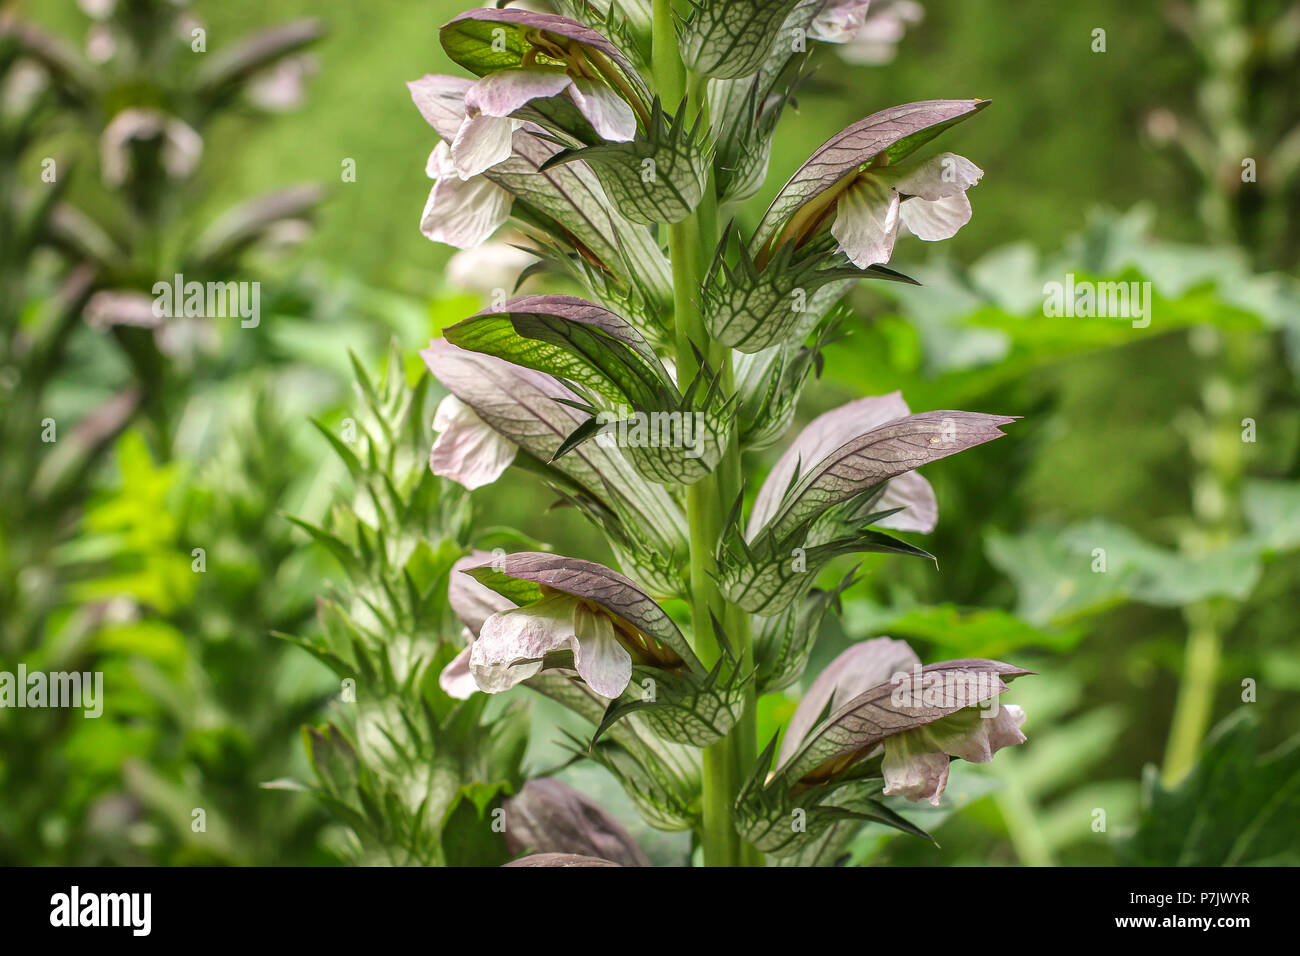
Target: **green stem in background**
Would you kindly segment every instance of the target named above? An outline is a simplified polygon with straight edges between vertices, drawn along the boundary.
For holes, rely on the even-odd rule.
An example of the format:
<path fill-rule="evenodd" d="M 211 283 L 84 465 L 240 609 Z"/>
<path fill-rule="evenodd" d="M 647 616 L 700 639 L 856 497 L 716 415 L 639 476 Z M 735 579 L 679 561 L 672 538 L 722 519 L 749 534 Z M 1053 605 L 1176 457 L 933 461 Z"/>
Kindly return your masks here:
<path fill-rule="evenodd" d="M 1055 866 L 1055 861 L 1034 801 L 1026 791 L 1018 768 L 1021 763 L 1017 760 L 1011 769 L 1006 768 L 998 776 L 1004 785 L 1002 790 L 994 794 L 994 799 L 1006 827 L 1008 836 L 1021 863 L 1028 866 L 1041 867 Z"/>
<path fill-rule="evenodd" d="M 716 551 L 722 535 L 722 520 L 742 488 L 739 440 L 733 430 L 716 471 L 685 490 L 690 541 L 689 577 L 695 650 L 705 665 L 711 667 L 723 653 L 712 623 L 716 618 L 740 660 L 741 675 L 753 670 L 753 654 L 748 615 L 724 600 L 714 581 Z M 716 192 L 711 177 L 701 203 L 691 216 L 668 227 L 668 245 L 673 270 L 675 347 L 678 382 L 687 383 L 701 370 L 698 354 L 719 374 L 724 395 L 735 391 L 730 352 L 709 338 L 699 307 L 700 286 L 718 236 Z M 734 805 L 742 780 L 750 771 L 756 757 L 756 701 L 751 687 L 740 720 L 730 734 L 703 751 L 702 841 L 705 863 L 710 866 L 762 865 L 762 856 L 741 840 L 734 826 Z M 652 62 L 658 92 L 666 107 L 680 108 L 687 91 L 687 76 L 679 55 L 671 1 L 654 0 Z M 701 77 L 690 77 L 690 105 L 704 111 L 706 83 Z"/>
<path fill-rule="evenodd" d="M 1192 349 L 1214 364 L 1202 389 L 1202 407 L 1185 425 L 1192 459 L 1199 465 L 1191 492 L 1195 524 L 1184 538 L 1183 551 L 1198 555 L 1225 547 L 1240 534 L 1241 520 L 1236 504 L 1247 462 L 1240 427 L 1240 411 L 1258 406 L 1257 388 L 1251 376 L 1260 361 L 1261 339 L 1254 334 L 1227 335 L 1209 327 L 1192 331 Z M 1196 762 L 1202 742 L 1211 723 L 1223 640 L 1240 611 L 1240 603 L 1217 597 L 1186 606 L 1182 613 L 1188 629 L 1183 668 L 1162 770 L 1162 780 L 1166 786 L 1176 785 Z"/>
<path fill-rule="evenodd" d="M 1213 607 L 1206 601 L 1187 607 L 1183 615 L 1189 624 L 1182 679 L 1180 683 L 1162 771 L 1162 781 L 1166 787 L 1176 786 L 1195 763 L 1200 747 L 1211 720 L 1217 671 L 1221 654 L 1221 638 Z"/>

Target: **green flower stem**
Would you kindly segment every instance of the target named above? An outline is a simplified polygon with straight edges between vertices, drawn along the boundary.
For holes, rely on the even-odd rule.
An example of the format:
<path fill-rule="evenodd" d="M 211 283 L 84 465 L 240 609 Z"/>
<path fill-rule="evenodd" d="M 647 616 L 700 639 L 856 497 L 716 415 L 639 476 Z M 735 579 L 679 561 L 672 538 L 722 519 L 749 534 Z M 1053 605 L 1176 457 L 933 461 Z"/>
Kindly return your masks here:
<path fill-rule="evenodd" d="M 1192 340 L 1197 351 L 1214 365 L 1202 391 L 1202 407 L 1188 428 L 1191 456 L 1198 466 L 1193 487 L 1193 526 L 1184 536 L 1184 551 L 1194 555 L 1226 547 L 1242 533 L 1242 520 L 1239 512 L 1240 488 L 1248 462 L 1240 431 L 1242 410 L 1259 407 L 1260 397 L 1252 371 L 1258 367 L 1268 340 L 1254 333 L 1231 335 L 1207 329 Z M 1194 765 L 1213 716 L 1223 641 L 1241 613 L 1241 603 L 1224 598 L 1211 598 L 1188 605 L 1182 612 L 1188 631 L 1181 678 L 1161 773 L 1165 786 L 1175 786 Z"/>
<path fill-rule="evenodd" d="M 1166 787 L 1177 785 L 1196 762 L 1200 746 L 1211 720 L 1222 641 L 1211 602 L 1202 602 L 1186 608 L 1184 616 L 1190 626 L 1184 656 L 1184 665 L 1162 771 L 1162 780 Z"/>
<path fill-rule="evenodd" d="M 747 614 L 725 601 L 714 582 L 716 550 L 722 534 L 722 520 L 742 488 L 739 442 L 734 430 L 716 472 L 688 487 L 686 497 L 690 544 L 689 578 L 695 650 L 705 665 L 711 667 L 722 654 L 722 646 L 712 628 L 715 618 L 740 659 L 742 675 L 753 669 L 753 651 Z M 721 376 L 721 387 L 728 396 L 735 390 L 730 351 L 710 339 L 699 309 L 700 285 L 718 237 L 716 192 L 711 178 L 700 205 L 691 216 L 668 227 L 668 243 L 673 272 L 674 298 L 674 329 L 678 382 L 688 382 L 701 370 L 696 351 Z M 706 866 L 762 865 L 762 856 L 741 840 L 734 825 L 734 804 L 744 775 L 749 774 L 756 756 L 756 702 L 751 689 L 740 721 L 730 734 L 703 752 L 702 843 Z M 678 108 L 687 93 L 687 74 L 679 56 L 671 0 L 654 0 L 652 63 L 658 93 L 667 108 Z M 705 109 L 706 81 L 693 75 L 690 79 L 690 101 L 697 109 Z"/>
<path fill-rule="evenodd" d="M 1055 862 L 1034 801 L 1024 787 L 1019 769 L 1019 760 L 1009 772 L 1001 772 L 998 777 L 1004 782 L 1004 789 L 994 794 L 994 800 L 1000 812 L 1011 843 L 1021 863 L 1026 866 L 1041 867 L 1055 866 Z"/>

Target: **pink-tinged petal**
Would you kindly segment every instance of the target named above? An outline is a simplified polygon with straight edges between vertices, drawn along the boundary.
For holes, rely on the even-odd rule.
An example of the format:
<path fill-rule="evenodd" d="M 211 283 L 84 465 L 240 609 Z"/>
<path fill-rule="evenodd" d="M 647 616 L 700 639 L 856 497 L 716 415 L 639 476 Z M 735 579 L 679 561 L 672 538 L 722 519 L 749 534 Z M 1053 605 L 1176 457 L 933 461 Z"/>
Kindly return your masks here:
<path fill-rule="evenodd" d="M 825 193 L 842 185 L 846 176 L 856 173 L 884 153 L 890 153 L 894 162 L 904 162 L 917 135 L 937 127 L 949 127 L 988 106 L 988 100 L 937 100 L 900 105 L 869 116 L 837 133 L 819 147 L 780 190 L 764 214 L 750 241 L 751 251 L 769 250 L 778 236 L 797 214 Z M 877 178 L 882 173 L 875 168 L 869 178 Z"/>
<path fill-rule="evenodd" d="M 157 300 L 143 293 L 126 291 L 103 290 L 94 294 L 87 303 L 82 315 L 91 327 L 100 330 L 116 326 L 129 326 L 155 329 L 162 326 L 164 317 L 161 305 Z"/>
<path fill-rule="evenodd" d="M 457 175 L 454 165 L 451 160 L 449 147 L 446 142 L 440 141 L 431 152 L 426 162 L 425 173 L 431 179 L 440 180 Z"/>
<path fill-rule="evenodd" d="M 517 447 L 485 424 L 471 408 L 452 395 L 448 395 L 440 404 L 436 413 L 434 425 L 440 432 L 430 453 L 430 468 L 435 474 L 455 481 L 470 490 L 492 483 L 510 466 L 516 454 Z"/>
<path fill-rule="evenodd" d="M 928 728 L 937 747 L 950 756 L 977 763 L 990 762 L 995 752 L 1005 746 L 1016 746 L 1027 739 L 1019 729 L 1025 718 L 1023 709 L 1014 705 L 1001 705 L 999 698 L 995 698 L 985 707 L 972 708 L 935 723 Z"/>
<path fill-rule="evenodd" d="M 994 717 L 988 719 L 992 724 L 987 731 L 991 749 L 994 753 L 1003 747 L 1019 745 L 1027 739 L 1021 730 L 1026 718 L 1023 708 L 1017 705 L 999 704 L 998 711 Z"/>
<path fill-rule="evenodd" d="M 470 671 L 469 664 L 472 646 L 466 646 L 442 671 L 439 676 L 439 685 L 446 694 L 455 699 L 466 700 L 479 689 Z"/>
<path fill-rule="evenodd" d="M 882 169 L 876 174 L 892 185 L 901 195 L 918 197 L 931 202 L 960 195 L 979 182 L 984 172 L 969 160 L 956 154 L 945 152 L 916 163 L 905 162 L 896 167 Z"/>
<path fill-rule="evenodd" d="M 842 250 L 855 265 L 863 269 L 872 265 L 887 263 L 891 258 L 898 230 L 900 197 L 892 187 L 871 176 L 865 176 L 845 191 L 838 201 L 831 232 Z"/>
<path fill-rule="evenodd" d="M 632 670 L 631 656 L 616 638 L 611 618 L 602 613 L 597 613 L 579 604 L 575 614 L 575 636 L 574 657 L 575 669 L 593 691 L 612 700 L 621 695 L 631 680 Z"/>
<path fill-rule="evenodd" d="M 868 689 L 887 683 L 898 673 L 911 673 L 913 669 L 920 666 L 920 660 L 905 641 L 884 637 L 878 637 L 852 646 L 840 654 L 821 672 L 805 694 L 787 727 L 777 761 L 778 768 L 793 754 L 824 713 L 832 712 Z"/>
<path fill-rule="evenodd" d="M 462 249 L 471 248 L 487 240 L 508 218 L 513 199 L 512 194 L 482 177 L 463 182 L 454 176 L 440 179 L 432 189 L 421 218 L 421 232 L 432 241 L 444 243 Z"/>
<path fill-rule="evenodd" d="M 466 94 L 465 104 L 470 116 L 480 112 L 492 117 L 507 117 L 533 100 L 557 95 L 567 89 L 573 81 L 562 68 L 535 67 L 506 69 L 490 73 L 473 85 Z"/>
<path fill-rule="evenodd" d="M 100 139 L 100 165 L 104 180 L 111 185 L 120 185 L 127 178 L 130 156 L 127 147 L 132 140 L 150 140 L 162 135 L 167 118 L 157 110 L 138 108 L 130 108 L 118 112 L 103 130 Z"/>
<path fill-rule="evenodd" d="M 192 127 L 182 121 L 173 119 L 166 125 L 164 143 L 161 157 L 164 168 L 170 177 L 177 179 L 183 179 L 189 177 L 197 167 L 203 151 L 203 139 Z"/>
<path fill-rule="evenodd" d="M 881 766 L 885 783 L 883 792 L 887 795 L 900 795 L 911 801 L 927 800 L 936 807 L 941 800 L 948 779 L 950 760 L 946 754 L 928 748 L 927 744 L 914 740 L 909 732 L 887 739 L 884 744 L 885 752 Z"/>
<path fill-rule="evenodd" d="M 937 499 L 929 482 L 915 471 L 905 473 L 890 480 L 872 510 L 879 512 L 900 508 L 904 509 L 896 514 L 874 522 L 875 526 L 894 530 L 916 532 L 928 534 L 933 531 L 937 523 L 938 513 Z"/>
<path fill-rule="evenodd" d="M 817 783 L 835 778 L 856 762 L 878 751 L 878 746 L 894 738 L 909 735 L 902 745 L 911 749 L 906 753 L 895 751 L 896 762 L 912 752 L 930 751 L 945 752 L 929 728 L 944 721 L 950 721 L 938 731 L 948 735 L 956 727 L 963 735 L 980 729 L 975 723 L 987 709 L 987 703 L 1007 691 L 1007 682 L 1033 672 L 998 661 L 979 659 L 960 659 L 936 663 L 917 670 L 895 674 L 889 681 L 855 696 L 806 734 L 798 749 L 777 771 L 786 786 L 794 782 Z"/>
<path fill-rule="evenodd" d="M 479 567 L 492 561 L 494 554 L 480 550 L 476 550 L 454 563 L 449 576 L 448 599 L 451 608 L 473 638 L 477 638 L 485 621 L 495 613 L 515 608 L 514 603 L 497 592 L 487 587 L 471 576 L 462 572 L 470 568 Z"/>
<path fill-rule="evenodd" d="M 870 0 L 830 0 L 817 15 L 808 29 L 808 36 L 813 39 L 834 43 L 845 43 L 852 39 L 857 32 L 863 25 L 868 12 Z"/>
<path fill-rule="evenodd" d="M 616 92 L 605 84 L 590 79 L 578 79 L 573 81 L 569 94 L 579 110 L 603 139 L 614 142 L 630 141 L 634 139 L 637 127 L 635 114 L 629 104 Z"/>
<path fill-rule="evenodd" d="M 457 175 L 463 180 L 467 180 L 510 158 L 512 151 L 513 132 L 519 123 L 511 119 L 481 114 L 464 120 L 451 146 L 451 155 Z"/>
<path fill-rule="evenodd" d="M 449 143 L 454 139 L 466 115 L 465 95 L 475 81 L 465 78 L 446 75 L 428 74 L 418 80 L 407 83 L 408 89 L 415 105 L 425 120 Z"/>
<path fill-rule="evenodd" d="M 666 611 L 635 582 L 612 569 L 591 561 L 538 552 L 518 552 L 507 556 L 495 570 L 507 576 L 535 583 L 545 589 L 564 593 L 596 607 L 641 634 L 640 652 L 654 657 L 660 665 L 672 667 L 697 660 L 688 642 Z"/>
<path fill-rule="evenodd" d="M 497 613 L 485 622 L 478 638 L 471 647 L 470 669 L 479 688 L 486 693 L 500 693 L 537 674 L 542 669 L 542 660 L 549 652 L 572 649 L 575 643 L 575 612 L 578 603 L 572 596 L 560 594 L 547 597 L 530 605 Z"/>
<path fill-rule="evenodd" d="M 901 206 L 901 219 L 911 233 L 922 240 L 935 241 L 951 238 L 972 218 L 972 206 L 964 193 L 933 201 L 913 197 L 903 202 Z"/>
<path fill-rule="evenodd" d="M 824 457 L 851 440 L 880 426 L 907 416 L 911 411 L 898 391 L 882 396 L 872 396 L 852 401 L 817 417 L 804 428 L 774 466 L 756 496 L 747 527 L 747 537 L 751 539 L 775 512 L 796 471 L 803 475 Z"/>
<path fill-rule="evenodd" d="M 939 804 L 946 783 L 949 757 L 979 763 L 989 762 L 1000 748 L 1021 744 L 1027 739 L 1019 729 L 1025 718 L 1023 710 L 1016 705 L 1001 705 L 995 697 L 989 706 L 969 707 L 930 724 L 887 739 L 882 767 L 886 783 L 885 794 L 898 793 L 912 800 L 928 799 L 933 804 Z"/>

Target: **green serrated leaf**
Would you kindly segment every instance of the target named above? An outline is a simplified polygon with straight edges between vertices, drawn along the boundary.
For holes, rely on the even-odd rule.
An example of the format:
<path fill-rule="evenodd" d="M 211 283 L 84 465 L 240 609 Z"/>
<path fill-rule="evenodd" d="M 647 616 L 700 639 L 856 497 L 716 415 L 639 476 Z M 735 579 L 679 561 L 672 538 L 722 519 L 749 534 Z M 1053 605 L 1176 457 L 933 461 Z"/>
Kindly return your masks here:
<path fill-rule="evenodd" d="M 710 334 L 725 345 L 750 354 L 788 341 L 801 342 L 857 279 L 872 278 L 916 284 L 914 280 L 894 270 L 878 265 L 862 270 L 845 263 L 843 255 L 827 254 L 805 257 L 795 262 L 793 244 L 786 244 L 761 271 L 742 242 L 735 267 L 724 261 L 732 230 L 729 225 L 717 247 L 714 260 L 702 286 L 702 313 Z"/>
<path fill-rule="evenodd" d="M 694 73 L 713 78 L 737 78 L 752 75 L 763 65 L 779 38 L 780 27 L 799 0 L 693 0 L 693 8 L 681 30 L 681 56 L 688 68 Z"/>
<path fill-rule="evenodd" d="M 863 529 L 850 535 L 813 545 L 796 533 L 782 544 L 756 550 L 746 556 L 733 546 L 720 563 L 718 574 L 719 588 L 725 597 L 745 610 L 758 615 L 773 615 L 783 612 L 812 588 L 820 571 L 834 558 L 853 553 L 891 553 L 934 559 L 928 552 L 878 531 Z"/>
<path fill-rule="evenodd" d="M 657 99 L 653 105 L 649 129 L 628 142 L 604 144 L 559 152 L 547 162 L 548 167 L 580 160 L 588 164 L 621 214 L 632 222 L 647 224 L 679 222 L 691 214 L 702 198 L 708 171 L 708 158 L 701 133 L 700 118 L 689 131 L 684 124 L 685 110 L 680 110 L 670 125 Z"/>

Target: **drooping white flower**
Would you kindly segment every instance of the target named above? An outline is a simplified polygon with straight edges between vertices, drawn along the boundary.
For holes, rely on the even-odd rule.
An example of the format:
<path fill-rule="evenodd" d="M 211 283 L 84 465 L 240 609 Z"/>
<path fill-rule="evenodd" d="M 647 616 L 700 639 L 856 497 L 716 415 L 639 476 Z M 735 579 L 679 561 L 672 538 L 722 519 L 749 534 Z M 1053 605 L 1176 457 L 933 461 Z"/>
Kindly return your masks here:
<path fill-rule="evenodd" d="M 454 133 L 443 135 L 452 141 L 452 158 L 462 178 L 474 176 L 509 158 L 512 135 L 524 122 L 514 115 L 536 101 L 562 98 L 572 105 L 568 118 L 546 108 L 547 120 L 565 127 L 564 131 L 587 141 L 590 131 L 608 142 L 626 142 L 635 138 L 639 120 L 648 121 L 645 83 L 625 54 L 605 36 L 582 23 L 567 17 L 512 9 L 470 9 L 442 26 L 445 48 L 453 60 L 481 76 L 466 85 L 463 117 Z M 479 50 L 486 30 L 497 31 L 517 31 L 523 43 L 504 50 L 493 49 L 492 63 L 485 63 L 480 53 L 466 54 L 466 46 Z M 567 128 L 573 109 L 583 118 L 591 130 Z"/>
<path fill-rule="evenodd" d="M 1000 695 L 1008 689 L 1007 682 L 1031 672 L 1002 662 L 980 659 L 961 659 L 922 666 L 905 642 L 880 637 L 853 646 L 838 656 L 808 689 L 788 727 L 770 782 L 780 776 L 790 785 L 813 785 L 836 779 L 860 760 L 880 757 L 885 794 L 939 804 L 946 786 L 951 758 L 987 763 L 999 748 L 1024 743 L 1022 709 L 1001 703 Z"/>
<path fill-rule="evenodd" d="M 463 249 L 473 248 L 487 239 L 508 217 L 514 197 L 507 191 L 484 177 L 462 175 L 452 158 L 453 144 L 464 128 L 466 117 L 465 97 L 472 84 L 464 78 L 431 74 L 407 84 L 414 102 L 422 115 L 443 139 L 430 154 L 426 164 L 426 174 L 435 181 L 421 216 L 421 231 L 429 239 Z M 503 141 L 505 153 L 489 165 L 493 165 L 510 156 L 511 140 L 508 135 Z"/>
<path fill-rule="evenodd" d="M 467 645 L 444 667 L 439 676 L 439 685 L 444 692 L 454 699 L 463 700 L 467 699 L 479 689 L 469 669 L 469 660 L 473 645 Z"/>
<path fill-rule="evenodd" d="M 464 180 L 457 175 L 450 158 L 450 148 L 444 140 L 438 144 L 430 155 L 425 172 L 436 181 L 428 197 L 421 219 L 421 231 L 428 239 L 463 249 L 471 248 L 483 242 L 508 219 L 513 197 L 509 192 L 481 176 Z"/>
<path fill-rule="evenodd" d="M 117 51 L 117 42 L 111 27 L 103 23 L 94 23 L 87 30 L 85 45 L 86 59 L 95 64 L 105 64 L 115 56 Z"/>
<path fill-rule="evenodd" d="M 670 670 L 699 665 L 679 629 L 656 601 L 632 580 L 599 563 L 542 552 L 515 552 L 464 572 L 495 590 L 506 577 L 516 580 L 508 592 L 516 606 L 499 611 L 486 618 L 471 649 L 468 666 L 478 688 L 495 694 L 546 670 L 566 676 L 580 678 L 597 694 L 612 699 L 621 695 L 631 679 L 633 664 Z"/>
<path fill-rule="evenodd" d="M 487 551 L 476 550 L 454 563 L 449 573 L 448 592 L 448 603 L 463 625 L 462 631 L 466 645 L 457 656 L 444 667 L 439 676 L 440 687 L 450 696 L 456 699 L 467 699 L 479 689 L 469 669 L 469 661 L 473 643 L 477 638 L 485 621 L 494 614 L 515 607 L 511 601 L 464 572 L 468 568 L 478 567 L 492 560 L 493 555 Z"/>
<path fill-rule="evenodd" d="M 865 19 L 854 33 L 842 41 L 840 56 L 848 62 L 861 65 L 877 66 L 887 64 L 895 58 L 898 45 L 902 40 L 908 28 L 920 23 L 924 19 L 925 11 L 921 4 L 913 0 L 874 0 Z"/>
<path fill-rule="evenodd" d="M 102 133 L 100 142 L 101 170 L 105 182 L 115 187 L 126 181 L 130 166 L 128 148 L 133 141 L 147 141 L 161 139 L 161 163 L 167 175 L 174 179 L 183 179 L 192 174 L 197 166 L 203 150 L 203 140 L 195 130 L 183 121 L 153 109 L 129 108 L 117 113 Z"/>
<path fill-rule="evenodd" d="M 78 0 L 78 6 L 87 16 L 97 20 L 105 20 L 112 16 L 118 0 Z"/>
<path fill-rule="evenodd" d="M 247 94 L 251 102 L 258 107 L 269 112 L 287 112 L 299 107 L 305 98 L 307 78 L 319 71 L 315 58 L 307 54 L 283 59 L 254 76 L 249 83 Z"/>
<path fill-rule="evenodd" d="M 529 605 L 500 612 L 487 619 L 471 649 L 469 668 L 479 688 L 488 693 L 502 692 L 541 672 L 546 654 L 563 651 L 572 651 L 574 669 L 595 692 L 609 698 L 618 698 L 631 680 L 633 658 L 616 637 L 614 623 L 609 613 L 571 594 L 555 592 Z"/>
<path fill-rule="evenodd" d="M 489 73 L 468 89 L 465 99 L 467 117 L 452 146 L 453 161 L 462 178 L 476 175 L 509 157 L 511 136 L 521 122 L 510 117 L 533 100 L 566 95 L 602 138 L 611 141 L 631 141 L 636 134 L 636 117 L 630 105 L 614 90 L 600 81 L 577 75 L 558 67 L 519 67 Z"/>
<path fill-rule="evenodd" d="M 824 42 L 843 43 L 850 42 L 865 23 L 871 0 L 829 0 L 816 15 L 808 30 L 808 37 Z"/>
<path fill-rule="evenodd" d="M 950 759 L 954 757 L 977 763 L 989 762 L 998 749 L 1023 743 L 1027 739 L 1019 729 L 1025 719 L 1024 711 L 1019 706 L 995 704 L 993 708 L 969 707 L 942 719 L 888 738 L 884 742 L 884 757 L 882 763 L 886 795 L 900 795 L 912 801 L 928 800 L 934 806 L 940 802 L 948 779 Z"/>
<path fill-rule="evenodd" d="M 901 223 L 920 240 L 935 241 L 952 237 L 971 219 L 972 211 L 965 192 L 982 178 L 983 171 L 963 157 L 950 153 L 943 153 L 925 160 L 903 162 L 893 166 L 875 166 L 857 175 L 838 196 L 831 232 L 848 258 L 860 268 L 888 262 L 892 256 Z"/>

